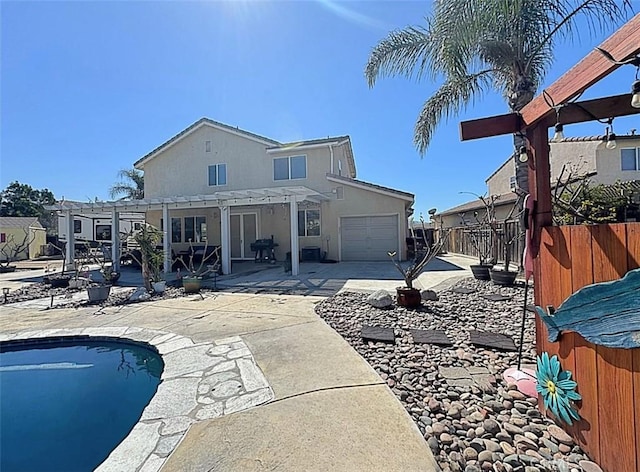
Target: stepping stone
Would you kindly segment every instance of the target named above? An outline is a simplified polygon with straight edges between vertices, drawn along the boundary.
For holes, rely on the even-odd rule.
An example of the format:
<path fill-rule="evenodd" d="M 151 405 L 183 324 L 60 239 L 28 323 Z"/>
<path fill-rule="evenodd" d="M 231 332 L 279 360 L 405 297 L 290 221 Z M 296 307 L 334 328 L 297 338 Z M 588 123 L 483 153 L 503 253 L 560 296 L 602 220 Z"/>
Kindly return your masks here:
<path fill-rule="evenodd" d="M 512 351 L 518 351 L 511 337 L 498 333 L 486 332 L 471 330 L 470 333 L 470 343 L 478 346 L 499 349 L 497 350 Z"/>
<path fill-rule="evenodd" d="M 451 290 L 452 292 L 462 294 L 469 294 L 474 293 L 477 291 L 475 289 L 463 287 L 456 287 Z"/>
<path fill-rule="evenodd" d="M 391 343 L 395 343 L 395 336 L 393 328 L 377 327 L 363 325 L 362 327 L 361 336 L 364 341 L 370 341 Z"/>
<path fill-rule="evenodd" d="M 413 339 L 415 343 L 423 343 L 439 345 L 444 346 L 452 346 L 453 344 L 450 339 L 446 335 L 444 330 L 426 330 L 412 329 L 410 331 L 412 335 Z"/>
<path fill-rule="evenodd" d="M 481 297 L 488 300 L 493 301 L 507 301 L 511 299 L 511 297 L 505 295 L 499 294 L 482 294 Z"/>

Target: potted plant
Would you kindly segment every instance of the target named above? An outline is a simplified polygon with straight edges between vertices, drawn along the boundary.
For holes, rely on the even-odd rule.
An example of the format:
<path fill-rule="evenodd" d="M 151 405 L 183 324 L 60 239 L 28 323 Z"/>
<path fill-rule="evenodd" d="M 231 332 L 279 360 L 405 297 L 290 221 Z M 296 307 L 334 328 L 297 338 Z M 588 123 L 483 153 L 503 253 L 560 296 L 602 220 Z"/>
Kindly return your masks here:
<path fill-rule="evenodd" d="M 493 233 L 491 230 L 490 223 L 492 216 L 495 216 L 494 197 L 488 201 L 485 197 L 478 196 L 485 208 L 484 213 L 480 214 L 476 210 L 473 216 L 476 223 L 472 224 L 465 219 L 465 213 L 460 213 L 461 220 L 464 227 L 468 228 L 469 240 L 472 246 L 475 250 L 479 260 L 478 264 L 469 265 L 475 279 L 480 280 L 490 280 L 490 270 L 494 265 L 491 258 Z"/>
<path fill-rule="evenodd" d="M 152 291 L 156 293 L 163 293 L 166 287 L 166 281 L 163 280 L 162 268 L 164 260 L 164 251 L 159 246 L 162 236 L 162 232 L 153 226 L 145 223 L 135 234 L 133 238 L 138 247 L 129 254 L 141 268 L 144 288 L 148 291 Z"/>
<path fill-rule="evenodd" d="M 397 253 L 395 251 L 387 253 L 396 267 L 404 278 L 405 286 L 396 288 L 398 305 L 410 308 L 415 308 L 421 304 L 421 294 L 420 290 L 413 287 L 413 282 L 420 274 L 429 262 L 435 258 L 441 251 L 448 237 L 448 231 L 442 233 L 437 241 L 433 246 L 429 246 L 424 236 L 426 233 L 424 224 L 422 220 L 424 245 L 422 251 L 414 250 L 414 258 L 406 268 L 402 266 L 399 260 L 394 259 Z M 410 229 L 414 243 L 414 247 L 417 248 L 417 239 L 410 223 Z"/>
<path fill-rule="evenodd" d="M 182 275 L 182 283 L 185 293 L 199 293 L 203 277 L 212 272 L 217 272 L 220 266 L 219 247 L 215 247 L 212 251 L 207 251 L 208 245 L 206 241 L 204 247 L 199 249 L 195 248 L 191 240 L 189 240 L 189 251 L 186 263 L 182 255 L 179 259 L 186 270 L 188 275 Z M 214 264 L 204 264 L 208 261 L 215 256 Z M 196 263 L 196 255 L 199 260 L 199 263 Z"/>
<path fill-rule="evenodd" d="M 522 195 L 520 195 L 513 204 L 507 216 L 504 220 L 502 225 L 498 225 L 494 215 L 490 223 L 491 230 L 494 236 L 494 242 L 498 251 L 500 244 L 503 250 L 503 267 L 499 268 L 493 267 L 490 271 L 490 276 L 493 283 L 497 285 L 505 286 L 509 286 L 513 285 L 519 272 L 510 270 L 511 254 L 511 249 L 513 244 L 520 239 L 520 231 L 517 230 L 518 226 L 514 226 L 516 229 L 511 235 L 508 229 L 508 223 L 518 221 L 513 216 L 516 209 L 520 207 L 520 203 L 522 199 Z"/>

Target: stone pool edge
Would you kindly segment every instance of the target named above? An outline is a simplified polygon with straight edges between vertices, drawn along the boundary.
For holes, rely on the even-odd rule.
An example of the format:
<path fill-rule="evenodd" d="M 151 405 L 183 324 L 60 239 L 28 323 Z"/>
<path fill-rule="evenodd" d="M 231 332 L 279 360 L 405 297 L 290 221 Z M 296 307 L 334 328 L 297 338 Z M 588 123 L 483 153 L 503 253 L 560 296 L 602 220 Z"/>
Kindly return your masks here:
<path fill-rule="evenodd" d="M 78 336 L 142 344 L 157 352 L 163 358 L 164 368 L 157 391 L 143 411 L 140 419 L 130 432 L 95 471 L 101 472 L 119 471 L 157 472 L 186 434 L 191 424 L 251 408 L 272 401 L 275 396 L 263 373 L 257 365 L 250 350 L 239 335 L 209 342 L 196 343 L 190 338 L 166 331 L 134 327 L 96 327 L 92 328 L 34 330 L 0 335 L 0 342 L 44 338 L 67 338 Z"/>

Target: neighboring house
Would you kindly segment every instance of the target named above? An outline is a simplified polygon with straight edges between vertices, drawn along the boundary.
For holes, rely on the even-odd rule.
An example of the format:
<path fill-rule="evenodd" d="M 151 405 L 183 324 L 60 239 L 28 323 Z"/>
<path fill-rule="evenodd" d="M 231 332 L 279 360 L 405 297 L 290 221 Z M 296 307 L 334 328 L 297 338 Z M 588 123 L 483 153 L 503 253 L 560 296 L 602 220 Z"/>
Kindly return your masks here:
<path fill-rule="evenodd" d="M 569 171 L 574 176 L 588 176 L 593 184 L 612 184 L 618 181 L 631 181 L 640 180 L 640 135 L 618 135 L 616 138 L 617 146 L 613 149 L 606 148 L 605 136 L 579 137 L 566 138 L 560 142 L 550 142 L 550 166 L 552 187 L 557 181 L 565 166 L 565 179 Z M 496 197 L 496 218 L 501 221 L 507 216 L 516 199 L 514 191 L 516 187 L 515 170 L 513 160 L 510 156 L 499 168 L 486 179 L 487 198 Z M 484 207 L 479 198 L 436 214 L 434 220 L 438 227 L 455 227 L 463 225 L 463 219 L 472 223 L 474 212 L 484 213 Z"/>
<path fill-rule="evenodd" d="M 34 259 L 42 254 L 43 247 L 46 245 L 46 230 L 40 223 L 36 217 L 0 217 L 0 260 L 5 261 L 9 258 L 15 260 Z"/>
<path fill-rule="evenodd" d="M 357 180 L 355 163 L 349 135 L 288 143 L 283 143 L 208 119 L 204 117 L 135 162 L 136 168 L 145 172 L 145 200 L 110 202 L 104 212 L 145 211 L 147 222 L 166 231 L 165 249 L 176 254 L 188 250 L 190 240 L 195 244 L 221 245 L 222 271 L 229 274 L 231 260 L 254 260 L 251 244 L 257 240 L 274 238 L 276 259 L 283 260 L 290 254 L 293 274 L 297 274 L 299 257 L 315 259 L 324 257 L 341 261 L 363 261 L 388 260 L 388 251 L 397 251 L 402 258 L 406 257 L 405 241 L 408 217 L 413 211 L 414 196 L 409 193 Z M 73 208 L 71 212 L 84 213 L 98 210 L 98 204 L 83 204 Z"/>

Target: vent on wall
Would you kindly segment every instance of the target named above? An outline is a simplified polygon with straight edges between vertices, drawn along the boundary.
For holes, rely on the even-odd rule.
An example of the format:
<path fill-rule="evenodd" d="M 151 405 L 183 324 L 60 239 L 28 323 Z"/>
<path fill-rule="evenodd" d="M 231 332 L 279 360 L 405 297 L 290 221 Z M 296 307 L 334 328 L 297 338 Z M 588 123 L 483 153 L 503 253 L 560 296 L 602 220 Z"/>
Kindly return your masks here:
<path fill-rule="evenodd" d="M 344 187 L 340 186 L 336 187 L 336 197 L 339 201 L 340 200 L 344 199 Z"/>
<path fill-rule="evenodd" d="M 205 141 L 205 152 L 211 152 L 211 141 Z"/>

